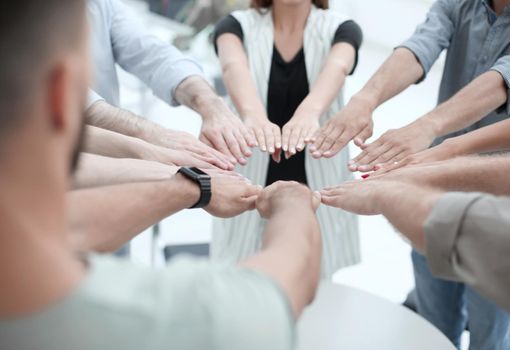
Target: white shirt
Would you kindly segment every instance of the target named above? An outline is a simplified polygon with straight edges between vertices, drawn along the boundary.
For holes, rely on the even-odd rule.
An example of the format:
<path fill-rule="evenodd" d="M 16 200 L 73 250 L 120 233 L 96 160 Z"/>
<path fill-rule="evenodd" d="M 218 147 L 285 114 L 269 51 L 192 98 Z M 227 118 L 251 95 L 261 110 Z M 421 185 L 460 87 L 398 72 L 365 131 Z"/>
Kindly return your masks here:
<path fill-rule="evenodd" d="M 120 65 L 123 69 L 135 75 L 145 83 L 153 90 L 154 94 L 171 105 L 179 105 L 173 96 L 176 88 L 184 79 L 192 75 L 198 75 L 203 76 L 203 70 L 198 63 L 182 54 L 178 49 L 147 32 L 141 23 L 137 21 L 136 14 L 132 12 L 119 0 L 88 0 L 87 6 L 91 30 L 91 43 L 95 82 L 93 89 L 97 94 L 91 93 L 89 97 L 89 106 L 102 97 L 110 104 L 118 106 L 119 102 L 119 83 L 116 68 L 116 64 Z"/>

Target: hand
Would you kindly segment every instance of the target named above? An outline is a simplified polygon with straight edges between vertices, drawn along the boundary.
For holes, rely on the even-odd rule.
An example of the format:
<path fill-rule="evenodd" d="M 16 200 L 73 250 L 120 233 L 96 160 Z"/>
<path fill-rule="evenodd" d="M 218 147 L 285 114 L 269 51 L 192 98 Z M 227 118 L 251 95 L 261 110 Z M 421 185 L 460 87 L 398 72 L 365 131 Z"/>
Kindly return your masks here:
<path fill-rule="evenodd" d="M 208 159 L 202 156 L 192 152 L 185 150 L 176 150 L 162 147 L 158 146 L 155 146 L 150 150 L 147 151 L 151 154 L 144 155 L 142 159 L 150 160 L 173 166 L 188 166 L 197 167 L 203 169 L 221 169 L 214 164 L 208 161 Z"/>
<path fill-rule="evenodd" d="M 246 127 L 256 138 L 259 148 L 264 152 L 269 152 L 275 161 L 279 163 L 282 145 L 281 134 L 279 126 L 269 121 L 266 116 L 261 116 L 257 117 L 251 116 L 244 118 Z"/>
<path fill-rule="evenodd" d="M 233 170 L 235 162 L 230 159 L 225 155 L 217 151 L 213 148 L 205 144 L 192 135 L 186 132 L 178 131 L 169 129 L 165 129 L 163 132 L 159 131 L 157 136 L 150 138 L 154 140 L 157 145 L 168 149 L 180 151 L 185 151 L 192 155 L 195 158 L 212 165 L 225 170 Z"/>
<path fill-rule="evenodd" d="M 446 164 L 447 168 L 451 166 L 456 167 L 455 161 L 450 160 L 448 161 L 442 161 L 410 165 L 387 172 L 381 170 L 370 174 L 366 179 L 366 181 L 390 181 L 413 184 L 422 186 L 435 187 L 441 187 Z"/>
<path fill-rule="evenodd" d="M 203 122 L 201 130 L 200 140 L 204 142 L 230 158 L 231 161 L 236 162 L 242 165 L 246 165 L 247 161 L 245 157 L 249 157 L 253 154 L 250 148 L 256 145 L 255 139 L 238 117 L 233 114 L 222 99 L 218 98 L 215 102 L 211 102 L 210 106 L 207 108 L 207 112 L 203 114 Z"/>
<path fill-rule="evenodd" d="M 353 97 L 349 103 L 326 123 L 312 138 L 313 144 L 310 148 L 313 157 L 318 158 L 322 157 L 329 158 L 334 156 L 346 146 L 353 138 L 356 145 L 363 148 L 367 139 L 372 136 L 373 128 L 372 115 L 373 111 L 362 98 Z"/>
<path fill-rule="evenodd" d="M 397 190 L 403 185 L 396 182 L 374 181 L 350 181 L 336 187 L 327 188 L 320 191 L 322 203 L 326 205 L 339 208 L 360 215 L 374 215 L 381 214 L 384 203 L 384 194 Z"/>
<path fill-rule="evenodd" d="M 317 193 L 312 193 L 309 188 L 296 182 L 278 181 L 267 187 L 261 192 L 256 202 L 257 209 L 262 217 L 267 218 L 271 217 L 275 213 L 285 209 L 289 209 L 293 211 L 296 206 L 300 205 L 307 206 L 314 212 L 317 210 L 320 204 L 320 195 Z"/>
<path fill-rule="evenodd" d="M 282 148 L 285 153 L 285 157 L 288 158 L 293 155 L 304 150 L 306 144 L 309 144 L 312 140 L 313 136 L 319 128 L 319 117 L 308 112 L 302 112 L 298 110 L 295 114 L 283 128 L 282 133 Z"/>
<path fill-rule="evenodd" d="M 390 130 L 385 133 L 377 140 L 364 148 L 363 152 L 352 160 L 349 164 L 350 171 L 358 171 L 365 172 L 372 171 L 376 165 L 381 165 L 387 163 L 399 162 L 409 155 L 414 154 L 429 147 L 436 137 L 433 125 L 430 122 L 420 119 L 415 122 L 399 129 Z"/>
<path fill-rule="evenodd" d="M 208 173 L 211 175 L 212 197 L 209 205 L 204 209 L 210 214 L 217 217 L 228 218 L 236 216 L 246 211 L 254 209 L 257 197 L 261 190 L 261 186 L 256 186 L 252 184 L 246 179 L 242 177 L 234 175 L 236 173 L 224 173 L 219 172 L 215 173 Z"/>
<path fill-rule="evenodd" d="M 451 159 L 461 154 L 456 151 L 456 146 L 448 140 L 445 140 L 442 144 L 408 156 L 401 160 L 393 163 L 389 163 L 374 167 L 375 173 L 372 175 L 377 176 L 391 172 L 400 168 L 441 161 Z"/>

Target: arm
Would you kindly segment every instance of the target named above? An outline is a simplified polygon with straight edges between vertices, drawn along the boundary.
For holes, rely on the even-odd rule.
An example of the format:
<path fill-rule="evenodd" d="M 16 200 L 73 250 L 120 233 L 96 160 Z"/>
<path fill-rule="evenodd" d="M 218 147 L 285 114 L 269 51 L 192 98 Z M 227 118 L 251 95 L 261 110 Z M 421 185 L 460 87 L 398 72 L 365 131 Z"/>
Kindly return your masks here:
<path fill-rule="evenodd" d="M 227 91 L 233 102 L 240 116 L 243 120 L 249 131 L 255 135 L 259 148 L 264 151 L 274 154 L 277 160 L 282 146 L 280 129 L 276 124 L 269 122 L 266 109 L 258 95 L 255 84 L 250 72 L 248 60 L 241 41 L 236 35 L 230 33 L 220 34 L 217 40 L 218 55 L 221 65 L 223 76 Z"/>
<path fill-rule="evenodd" d="M 458 3 L 454 0 L 438 0 L 432 6 L 427 15 L 427 20 L 418 26 L 412 37 L 395 50 L 389 58 L 366 84 L 360 92 L 353 96 L 345 108 L 329 121 L 316 135 L 316 140 L 310 150 L 315 158 L 335 156 L 352 138 L 358 147 L 366 147 L 365 142 L 372 134 L 372 115 L 375 109 L 384 102 L 400 93 L 412 84 L 423 80 L 441 52 L 448 47 L 455 28 L 455 10 Z M 350 167 L 354 171 L 357 167 Z"/>
<path fill-rule="evenodd" d="M 369 179 L 375 180 L 402 181 L 420 185 L 432 186 L 447 191 L 472 191 L 490 193 L 496 195 L 510 195 L 510 181 L 508 174 L 510 171 L 510 157 L 506 155 L 499 156 L 486 156 L 460 157 L 453 160 L 449 160 L 421 165 L 405 167 L 385 174 L 369 176 Z"/>
<path fill-rule="evenodd" d="M 389 99 L 395 96 L 420 79 L 424 74 L 423 69 L 413 53 L 405 48 L 398 48 L 393 53 L 359 92 L 351 98 L 347 105 L 326 123 L 314 136 L 315 140 L 310 150 L 315 158 L 326 157 L 332 157 L 345 147 L 350 140 L 354 139 L 356 145 L 361 146 L 372 134 L 372 115 L 376 108 Z"/>
<path fill-rule="evenodd" d="M 423 224 L 434 204 L 442 193 L 436 190 L 423 189 L 414 185 L 400 183 L 393 181 L 352 181 L 336 187 L 321 190 L 322 203 L 362 215 L 374 215 L 383 214 L 398 230 L 406 235 L 417 250 L 424 251 L 425 247 Z M 413 211 L 413 215 L 404 215 L 410 207 Z"/>
<path fill-rule="evenodd" d="M 176 97 L 178 101 L 194 110 L 202 116 L 203 121 L 200 139 L 204 142 L 222 153 L 231 157 L 242 165 L 248 164 L 246 158 L 252 155 L 250 148 L 256 145 L 252 136 L 239 119 L 232 112 L 220 96 L 219 97 L 205 80 L 199 77 L 190 77 L 183 81 L 176 90 Z"/>
<path fill-rule="evenodd" d="M 183 150 L 174 150 L 151 144 L 143 140 L 88 125 L 86 128 L 86 141 L 84 145 L 83 152 L 114 158 L 127 158 L 158 162 L 172 166 L 193 166 L 205 169 L 214 167 L 212 158 L 208 158 Z"/>
<path fill-rule="evenodd" d="M 319 280 L 320 272 L 321 242 L 320 229 L 314 213 L 319 204 L 319 198 L 313 196 L 309 190 L 302 186 L 295 183 L 279 182 L 265 189 L 257 201 L 257 207 L 262 216 L 269 219 L 265 230 L 262 252 L 246 260 L 242 265 L 255 270 L 273 279 L 284 291 L 289 299 L 296 318 L 300 315 L 302 311 L 312 300 Z M 295 203 L 291 208 L 288 204 L 289 202 Z"/>
<path fill-rule="evenodd" d="M 495 71 L 489 71 L 479 76 L 450 99 L 414 122 L 402 128 L 388 131 L 373 143 L 366 147 L 362 153 L 353 160 L 357 166 L 357 170 L 364 171 L 372 171 L 375 165 L 403 160 L 406 156 L 423 150 L 430 146 L 436 138 L 464 128 L 474 123 L 507 102 L 507 85 L 501 74 Z"/>
<path fill-rule="evenodd" d="M 386 164 L 377 169 L 377 174 L 387 173 L 406 166 L 423 164 L 433 162 L 441 161 L 457 157 L 462 156 L 507 150 L 510 149 L 510 120 L 505 120 L 457 137 L 449 138 L 439 145 L 406 157 L 397 163 L 390 164 Z"/>
<path fill-rule="evenodd" d="M 81 155 L 79 166 L 74 176 L 73 183 L 73 188 L 78 189 L 103 186 L 133 182 L 156 181 L 167 180 L 177 172 L 178 167 L 166 165 L 158 162 L 153 162 L 135 159 L 119 159 L 90 154 L 85 153 Z"/>
<path fill-rule="evenodd" d="M 191 182 L 178 175 L 168 180 L 154 182 L 125 184 L 89 189 L 72 191 L 68 194 L 69 212 L 72 244 L 78 249 L 84 251 L 90 251 L 111 252 L 117 249 L 141 232 L 157 222 L 183 209 L 191 207 L 198 199 L 200 194 L 198 187 Z"/>
<path fill-rule="evenodd" d="M 161 161 L 167 158 L 161 156 L 154 158 L 155 153 L 159 154 L 164 153 L 161 149 L 154 151 L 161 147 L 176 151 L 184 151 L 194 158 L 226 170 L 233 170 L 233 165 L 225 156 L 208 146 L 204 144 L 188 133 L 170 130 L 150 121 L 140 117 L 128 111 L 110 105 L 104 101 L 98 100 L 86 110 L 85 118 L 88 125 L 123 135 L 129 138 L 95 129 L 90 129 L 95 139 L 87 146 L 95 148 L 90 152 L 111 156 L 103 153 L 112 146 L 101 147 L 115 142 L 118 148 L 127 147 L 123 152 L 132 153 L 133 158 L 138 158 Z M 95 145 L 95 141 L 101 144 Z"/>
<path fill-rule="evenodd" d="M 143 27 L 119 0 L 110 0 L 111 29 L 110 29 L 112 45 L 117 61 L 123 68 L 137 76 L 149 86 L 158 97 L 173 105 L 181 103 L 197 111 L 203 117 L 202 140 L 207 142 L 225 155 L 243 164 L 247 163 L 244 157 L 251 155 L 249 147 L 252 147 L 252 138 L 222 100 L 204 79 L 201 67 L 193 60 L 185 56 L 173 46 L 163 42 L 145 31 Z M 156 133 L 156 139 L 160 138 Z"/>
<path fill-rule="evenodd" d="M 333 101 L 338 95 L 344 85 L 346 77 L 352 70 L 354 66 L 356 52 L 354 47 L 350 43 L 339 42 L 333 46 L 319 77 L 311 89 L 309 94 L 299 106 L 291 120 L 285 125 L 282 131 L 282 138 L 283 150 L 293 155 L 298 151 L 302 151 L 307 143 L 312 142 L 312 137 L 319 127 L 319 119 L 327 110 Z"/>
<path fill-rule="evenodd" d="M 361 214 L 383 214 L 397 230 L 409 238 L 414 247 L 426 254 L 431 271 L 435 276 L 450 280 L 463 281 L 501 305 L 510 308 L 508 268 L 510 264 L 506 258 L 510 247 L 510 236 L 507 231 L 510 221 L 507 214 L 510 209 L 510 200 L 506 198 L 497 198 L 476 193 L 452 193 L 444 194 L 435 190 L 402 183 L 382 181 L 378 183 L 372 182 L 355 182 L 322 192 L 323 203 Z M 409 212 L 412 207 L 412 215 L 402 215 Z"/>
<path fill-rule="evenodd" d="M 200 194 L 198 185 L 178 174 L 163 181 L 131 183 L 74 191 L 69 192 L 70 218 L 71 229 L 75 246 L 81 250 L 114 251 L 138 234 L 155 223 L 183 209 L 191 207 L 198 201 Z M 205 210 L 216 217 L 232 217 L 240 214 L 255 207 L 255 201 L 260 190 L 257 186 L 252 185 L 240 177 L 228 174 L 211 173 L 212 200 Z"/>

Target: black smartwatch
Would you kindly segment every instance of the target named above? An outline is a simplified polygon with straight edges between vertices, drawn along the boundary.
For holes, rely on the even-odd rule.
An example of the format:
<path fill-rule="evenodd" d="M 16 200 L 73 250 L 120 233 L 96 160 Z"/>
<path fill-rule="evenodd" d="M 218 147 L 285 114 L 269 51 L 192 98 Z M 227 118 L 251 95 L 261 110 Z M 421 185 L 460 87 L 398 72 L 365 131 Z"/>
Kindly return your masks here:
<path fill-rule="evenodd" d="M 201 192 L 200 197 L 197 203 L 189 209 L 199 208 L 203 208 L 207 206 L 210 202 L 212 196 L 211 185 L 211 177 L 207 174 L 201 170 L 195 167 L 181 167 L 177 172 L 183 175 L 190 180 L 198 184 Z"/>

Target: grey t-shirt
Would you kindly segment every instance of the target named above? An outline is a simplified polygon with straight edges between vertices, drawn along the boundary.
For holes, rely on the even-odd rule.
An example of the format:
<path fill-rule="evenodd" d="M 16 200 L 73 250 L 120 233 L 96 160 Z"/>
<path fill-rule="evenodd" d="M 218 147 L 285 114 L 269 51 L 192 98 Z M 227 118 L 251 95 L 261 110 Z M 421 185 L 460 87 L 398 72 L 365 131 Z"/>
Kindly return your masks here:
<path fill-rule="evenodd" d="M 254 271 L 233 266 L 220 265 L 188 258 L 179 258 L 165 269 L 155 270 L 135 266 L 128 262 L 108 257 L 90 257 L 90 271 L 80 287 L 60 303 L 29 317 L 0 321 L 0 350 L 105 350 L 208 349 L 212 350 L 241 349 L 291 349 L 294 344 L 294 321 L 286 298 L 272 281 Z"/>

